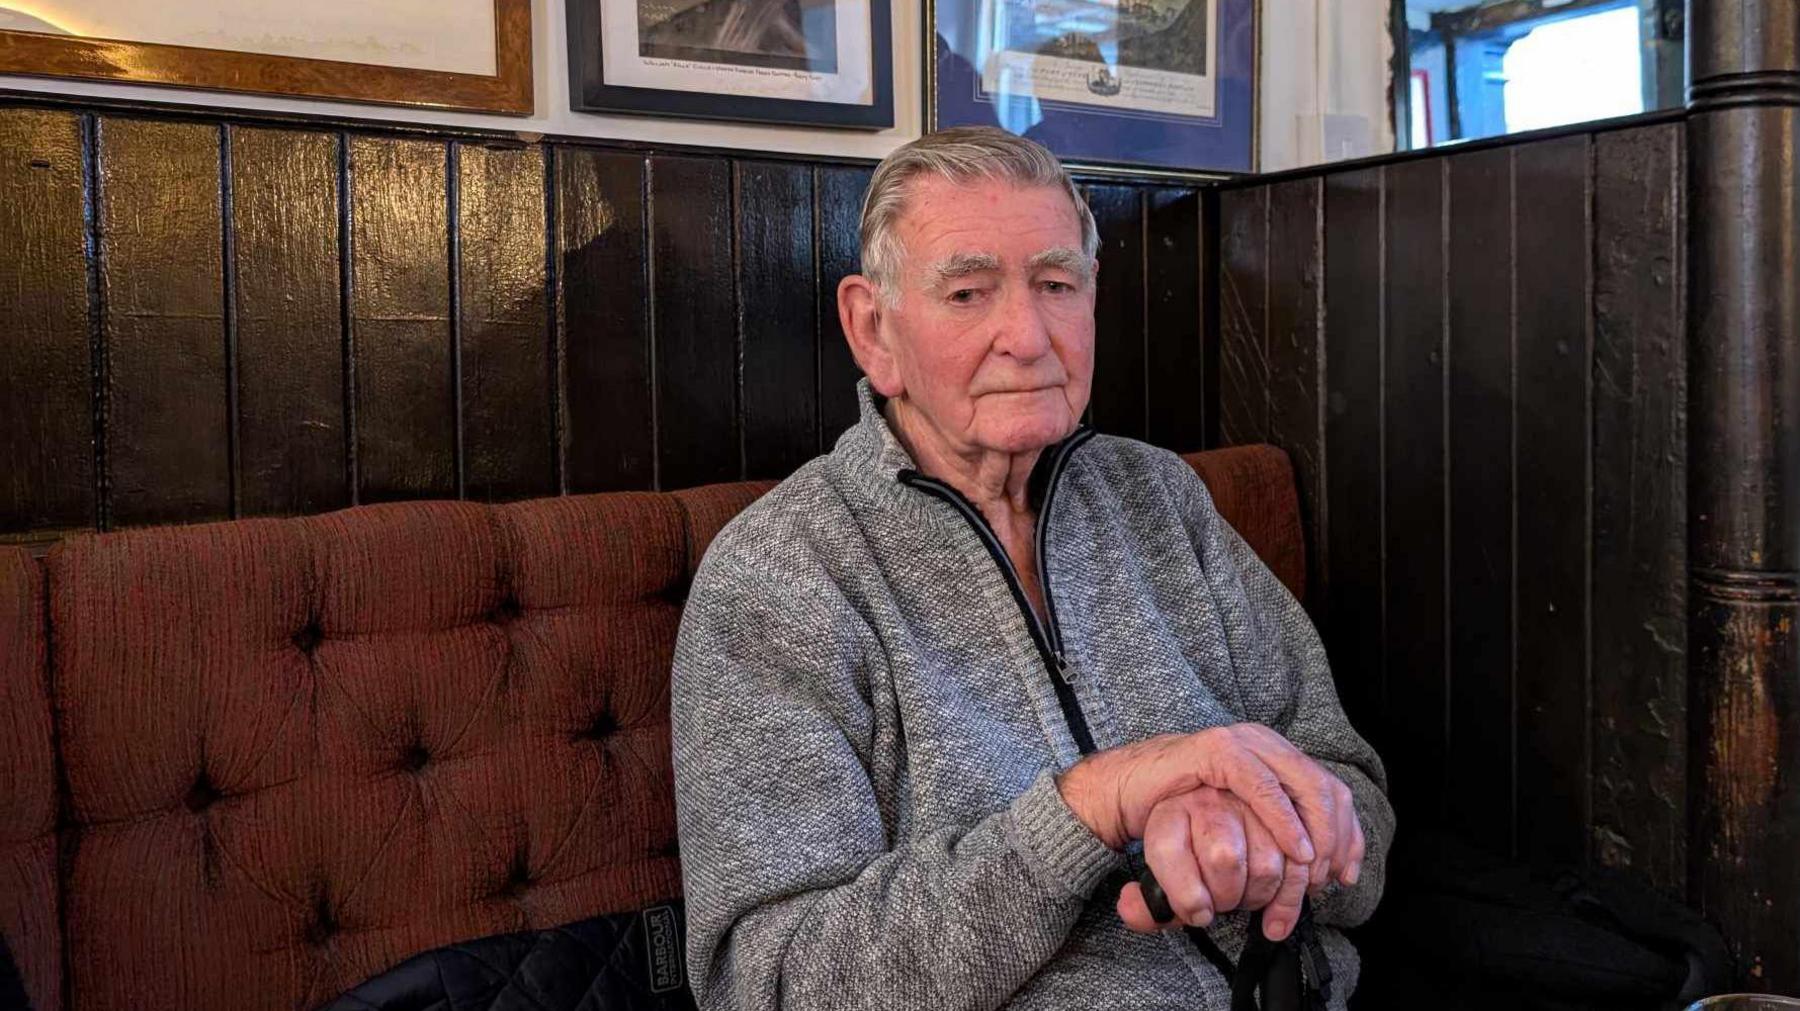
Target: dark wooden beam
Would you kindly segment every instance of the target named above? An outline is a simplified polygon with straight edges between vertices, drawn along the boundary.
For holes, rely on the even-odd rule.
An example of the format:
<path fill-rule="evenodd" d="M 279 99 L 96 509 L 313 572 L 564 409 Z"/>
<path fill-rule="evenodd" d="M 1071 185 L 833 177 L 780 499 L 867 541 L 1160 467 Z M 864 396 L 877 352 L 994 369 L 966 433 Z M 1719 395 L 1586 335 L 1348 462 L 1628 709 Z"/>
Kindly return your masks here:
<path fill-rule="evenodd" d="M 1570 0 L 1564 3 L 1546 2 L 1542 0 L 1504 0 L 1467 9 L 1432 13 L 1430 20 L 1433 29 L 1447 35 L 1465 36 L 1503 27 L 1515 23 L 1555 14 L 1564 14 L 1586 8 L 1614 4 L 1617 0 Z"/>
<path fill-rule="evenodd" d="M 1789 0 L 1715 0 L 1691 4 L 1688 23 L 1690 204 L 1689 579 L 1692 835 L 1689 851 L 1693 897 L 1733 944 L 1743 987 L 1787 993 L 1800 989 L 1800 793 L 1800 655 L 1794 628 L 1800 613 L 1800 322 L 1800 266 L 1793 251 L 1800 234 L 1800 8 Z"/>

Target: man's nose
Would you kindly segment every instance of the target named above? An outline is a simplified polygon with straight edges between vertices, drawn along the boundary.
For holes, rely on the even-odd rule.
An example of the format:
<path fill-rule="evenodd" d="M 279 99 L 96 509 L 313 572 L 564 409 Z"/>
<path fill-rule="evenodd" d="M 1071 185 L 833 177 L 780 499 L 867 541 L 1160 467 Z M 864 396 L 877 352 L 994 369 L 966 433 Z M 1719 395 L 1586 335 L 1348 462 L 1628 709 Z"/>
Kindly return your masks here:
<path fill-rule="evenodd" d="M 1029 284 L 1012 286 L 1002 305 L 1000 318 L 996 322 L 998 329 L 994 346 L 996 350 L 1026 362 L 1035 361 L 1051 351 L 1050 330 Z"/>

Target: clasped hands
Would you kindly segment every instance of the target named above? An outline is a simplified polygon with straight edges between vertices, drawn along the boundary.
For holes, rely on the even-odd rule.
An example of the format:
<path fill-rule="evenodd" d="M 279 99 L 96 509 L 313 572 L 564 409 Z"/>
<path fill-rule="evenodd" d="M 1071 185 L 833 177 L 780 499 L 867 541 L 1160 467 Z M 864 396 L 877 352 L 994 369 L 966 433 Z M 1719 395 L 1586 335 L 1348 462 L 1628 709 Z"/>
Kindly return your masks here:
<path fill-rule="evenodd" d="M 1065 802 L 1096 836 L 1115 850 L 1141 838 L 1146 859 L 1181 923 L 1204 927 L 1221 912 L 1262 909 L 1265 936 L 1279 942 L 1294 928 L 1304 898 L 1334 881 L 1350 887 L 1358 881 L 1366 845 L 1348 786 L 1276 732 L 1261 724 L 1245 723 L 1181 735 L 1165 735 L 1091 755 L 1062 774 L 1057 781 Z M 1149 912 L 1139 884 L 1132 882 L 1121 891 L 1116 908 L 1123 922 L 1134 931 L 1151 932 L 1161 929 Z"/>

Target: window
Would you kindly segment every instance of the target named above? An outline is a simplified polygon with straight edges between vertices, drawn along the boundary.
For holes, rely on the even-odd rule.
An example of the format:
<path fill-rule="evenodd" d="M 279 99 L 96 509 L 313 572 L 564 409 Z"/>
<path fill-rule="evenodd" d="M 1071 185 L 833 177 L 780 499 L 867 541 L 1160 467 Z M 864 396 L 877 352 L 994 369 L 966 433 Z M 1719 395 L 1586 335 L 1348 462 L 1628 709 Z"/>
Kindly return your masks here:
<path fill-rule="evenodd" d="M 1682 48 L 1683 18 L 1679 0 L 1502 0 L 1472 5 L 1466 0 L 1405 0 L 1406 22 L 1396 26 L 1396 45 L 1410 84 L 1395 94 L 1397 134 L 1414 148 L 1625 115 L 1681 104 L 1685 85 Z"/>
<path fill-rule="evenodd" d="M 1510 133 L 1645 112 L 1639 39 L 1641 19 L 1637 7 L 1622 7 L 1538 25 L 1511 44 L 1503 58 L 1505 127 Z"/>

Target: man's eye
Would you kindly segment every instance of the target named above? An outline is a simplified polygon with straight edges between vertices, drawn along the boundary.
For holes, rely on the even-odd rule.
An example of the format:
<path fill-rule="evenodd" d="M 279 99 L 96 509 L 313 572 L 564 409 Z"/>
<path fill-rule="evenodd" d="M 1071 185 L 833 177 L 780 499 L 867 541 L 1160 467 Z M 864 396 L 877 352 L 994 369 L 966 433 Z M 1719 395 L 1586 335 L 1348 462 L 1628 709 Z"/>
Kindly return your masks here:
<path fill-rule="evenodd" d="M 1043 282 L 1043 286 L 1046 291 L 1053 294 L 1061 294 L 1071 292 L 1075 289 L 1072 285 L 1062 281 L 1050 280 Z"/>
<path fill-rule="evenodd" d="M 966 304 L 972 302 L 975 298 L 977 293 L 975 289 L 970 289 L 966 288 L 953 291 L 949 296 L 949 300 L 958 304 Z"/>

